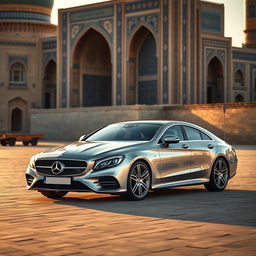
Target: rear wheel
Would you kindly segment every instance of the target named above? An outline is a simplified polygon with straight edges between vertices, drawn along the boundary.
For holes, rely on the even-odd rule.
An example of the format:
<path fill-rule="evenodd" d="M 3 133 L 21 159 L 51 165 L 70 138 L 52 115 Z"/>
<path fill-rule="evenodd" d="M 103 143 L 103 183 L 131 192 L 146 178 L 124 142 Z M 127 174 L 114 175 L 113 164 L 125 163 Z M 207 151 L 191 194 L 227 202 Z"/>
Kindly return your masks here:
<path fill-rule="evenodd" d="M 129 173 L 127 183 L 127 191 L 125 195 L 124 196 L 129 200 L 140 200 L 144 199 L 147 195 L 149 191 L 151 182 L 151 175 L 149 167 L 143 162 L 141 161 L 136 161 L 132 166 Z"/>
<path fill-rule="evenodd" d="M 49 191 L 43 190 L 38 192 L 40 192 L 40 193 L 46 197 L 53 199 L 61 198 L 67 194 L 69 192 L 63 191 Z"/>
<path fill-rule="evenodd" d="M 228 183 L 229 175 L 228 165 L 224 158 L 218 158 L 215 162 L 212 168 L 212 170 L 210 178 L 210 182 L 207 184 L 205 184 L 205 188 L 210 191 L 223 191 L 226 187 Z"/>

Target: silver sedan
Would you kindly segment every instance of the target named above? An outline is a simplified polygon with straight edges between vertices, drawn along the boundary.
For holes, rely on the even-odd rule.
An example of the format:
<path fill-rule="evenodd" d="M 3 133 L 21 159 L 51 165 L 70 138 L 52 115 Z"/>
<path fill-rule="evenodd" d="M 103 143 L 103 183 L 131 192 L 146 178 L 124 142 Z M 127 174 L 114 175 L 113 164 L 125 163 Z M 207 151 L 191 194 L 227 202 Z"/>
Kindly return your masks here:
<path fill-rule="evenodd" d="M 226 188 L 229 179 L 236 175 L 237 163 L 236 151 L 228 144 L 210 132 L 196 125 L 190 123 L 177 121 L 136 121 L 111 124 L 86 136 L 82 136 L 79 141 L 43 152 L 32 157 L 26 172 L 27 190 L 37 190 L 47 197 L 52 198 L 60 198 L 70 192 L 92 192 L 122 195 L 131 200 L 141 200 L 145 198 L 150 190 L 154 190 L 180 186 L 203 184 L 208 191 L 222 191 Z"/>

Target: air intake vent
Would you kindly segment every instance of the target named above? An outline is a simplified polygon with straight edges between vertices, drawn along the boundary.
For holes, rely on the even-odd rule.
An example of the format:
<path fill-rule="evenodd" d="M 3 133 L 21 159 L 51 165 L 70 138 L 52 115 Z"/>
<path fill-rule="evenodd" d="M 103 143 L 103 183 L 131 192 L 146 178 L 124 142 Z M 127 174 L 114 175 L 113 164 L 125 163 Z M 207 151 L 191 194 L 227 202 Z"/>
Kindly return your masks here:
<path fill-rule="evenodd" d="M 107 176 L 105 177 L 100 177 L 98 181 L 94 183 L 97 184 L 99 186 L 100 186 L 104 189 L 119 189 L 120 187 L 119 183 L 118 182 L 114 177 Z"/>
<path fill-rule="evenodd" d="M 28 174 L 26 174 L 26 179 L 28 187 L 29 185 L 30 187 L 33 182 L 34 178 L 34 177 Z"/>

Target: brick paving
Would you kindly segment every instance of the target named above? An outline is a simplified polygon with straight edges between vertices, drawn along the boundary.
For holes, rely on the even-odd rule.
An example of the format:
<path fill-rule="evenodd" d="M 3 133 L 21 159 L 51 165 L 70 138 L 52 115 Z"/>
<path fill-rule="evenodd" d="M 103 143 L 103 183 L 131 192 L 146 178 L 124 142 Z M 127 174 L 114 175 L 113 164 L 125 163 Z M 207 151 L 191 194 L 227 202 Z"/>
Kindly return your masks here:
<path fill-rule="evenodd" d="M 42 142 L 38 147 L 24 147 L 19 144 L 14 147 L 0 147 L 0 255 L 20 256 L 31 255 L 45 256 L 84 255 L 151 255 L 184 256 L 201 255 L 250 256 L 256 255 L 256 191 L 255 187 L 256 179 L 256 146 L 243 146 L 237 147 L 239 162 L 238 173 L 236 177 L 231 180 L 226 191 L 219 193 L 208 192 L 201 186 L 186 187 L 156 192 L 152 192 L 146 200 L 138 202 L 127 202 L 118 196 L 102 195 L 91 193 L 70 193 L 62 200 L 53 200 L 45 198 L 35 191 L 26 191 L 24 175 L 30 156 L 57 143 Z"/>

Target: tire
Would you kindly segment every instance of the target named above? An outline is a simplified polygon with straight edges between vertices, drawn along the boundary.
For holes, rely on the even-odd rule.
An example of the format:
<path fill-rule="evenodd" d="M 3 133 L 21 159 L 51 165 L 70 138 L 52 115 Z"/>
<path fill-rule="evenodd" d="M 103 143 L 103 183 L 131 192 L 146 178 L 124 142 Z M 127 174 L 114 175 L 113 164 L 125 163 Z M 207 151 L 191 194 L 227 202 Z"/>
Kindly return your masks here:
<path fill-rule="evenodd" d="M 69 192 L 63 191 L 51 191 L 43 190 L 38 192 L 42 193 L 41 194 L 48 198 L 55 199 L 61 198 L 67 194 Z"/>
<path fill-rule="evenodd" d="M 2 146 L 5 146 L 9 143 L 5 140 L 1 140 L 0 142 Z"/>
<path fill-rule="evenodd" d="M 128 177 L 127 184 L 127 191 L 124 195 L 125 198 L 129 200 L 143 200 L 147 195 L 149 191 L 151 184 L 151 172 L 148 166 L 142 161 L 137 161 L 131 166 Z"/>
<path fill-rule="evenodd" d="M 25 146 L 29 145 L 29 142 L 27 141 L 23 141 L 23 145 Z"/>
<path fill-rule="evenodd" d="M 227 163 L 225 159 L 223 158 L 218 158 L 213 165 L 210 178 L 210 182 L 209 183 L 204 185 L 207 190 L 210 191 L 223 191 L 226 187 L 228 183 L 229 177 L 229 168 Z"/>
<path fill-rule="evenodd" d="M 38 142 L 38 139 L 36 138 L 32 138 L 31 143 L 32 146 L 36 146 Z"/>
<path fill-rule="evenodd" d="M 9 141 L 9 145 L 11 146 L 15 146 L 16 140 L 15 138 L 10 138 Z"/>

